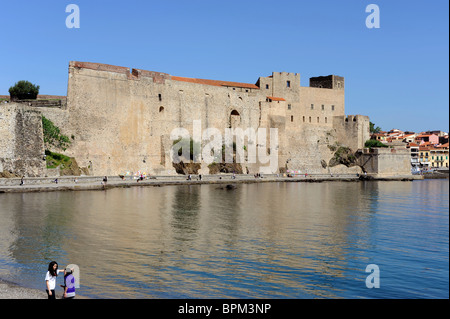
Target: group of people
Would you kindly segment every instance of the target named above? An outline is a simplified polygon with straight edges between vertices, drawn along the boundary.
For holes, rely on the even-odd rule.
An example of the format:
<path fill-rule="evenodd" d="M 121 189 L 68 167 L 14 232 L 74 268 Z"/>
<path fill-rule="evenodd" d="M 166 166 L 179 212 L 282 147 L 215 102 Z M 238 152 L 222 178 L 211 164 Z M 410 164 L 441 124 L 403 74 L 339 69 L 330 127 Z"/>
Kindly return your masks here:
<path fill-rule="evenodd" d="M 46 291 L 49 299 L 56 299 L 55 290 L 57 277 L 59 272 L 64 272 L 64 285 L 60 285 L 64 290 L 63 294 L 62 299 L 75 299 L 75 278 L 73 274 L 74 269 L 69 269 L 67 268 L 63 270 L 58 269 L 58 265 L 56 261 L 51 261 L 48 267 L 48 270 L 45 277 L 46 287 Z"/>

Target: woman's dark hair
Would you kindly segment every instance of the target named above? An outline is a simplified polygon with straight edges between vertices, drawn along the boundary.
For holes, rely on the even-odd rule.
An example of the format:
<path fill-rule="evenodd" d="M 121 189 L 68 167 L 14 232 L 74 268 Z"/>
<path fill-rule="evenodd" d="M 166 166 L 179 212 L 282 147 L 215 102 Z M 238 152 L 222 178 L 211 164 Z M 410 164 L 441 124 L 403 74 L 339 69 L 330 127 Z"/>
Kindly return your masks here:
<path fill-rule="evenodd" d="M 53 268 L 55 264 L 58 266 L 58 265 L 56 261 L 52 261 L 52 263 L 51 261 L 48 267 L 48 270 L 52 276 L 57 276 L 57 273 L 58 267 L 56 269 L 56 270 Z"/>

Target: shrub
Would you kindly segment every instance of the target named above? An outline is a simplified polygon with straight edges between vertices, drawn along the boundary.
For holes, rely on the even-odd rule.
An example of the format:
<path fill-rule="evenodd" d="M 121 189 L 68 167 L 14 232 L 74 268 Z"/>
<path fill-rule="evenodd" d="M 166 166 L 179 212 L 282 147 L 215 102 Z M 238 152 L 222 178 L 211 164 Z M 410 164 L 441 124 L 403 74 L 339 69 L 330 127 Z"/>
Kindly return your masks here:
<path fill-rule="evenodd" d="M 369 148 L 376 147 L 388 147 L 388 146 L 377 140 L 374 140 L 370 139 L 372 140 L 367 140 L 365 143 L 365 147 Z"/>
<path fill-rule="evenodd" d="M 67 136 L 61 134 L 60 129 L 55 125 L 54 125 L 52 121 L 42 116 L 43 132 L 44 137 L 44 141 L 47 145 L 56 146 L 54 147 L 60 148 L 64 150 L 69 146 L 71 142 Z"/>
<path fill-rule="evenodd" d="M 29 81 L 22 80 L 17 82 L 14 86 L 10 87 L 9 90 L 11 100 L 36 99 L 39 92 L 39 85 L 35 85 L 29 82 Z"/>

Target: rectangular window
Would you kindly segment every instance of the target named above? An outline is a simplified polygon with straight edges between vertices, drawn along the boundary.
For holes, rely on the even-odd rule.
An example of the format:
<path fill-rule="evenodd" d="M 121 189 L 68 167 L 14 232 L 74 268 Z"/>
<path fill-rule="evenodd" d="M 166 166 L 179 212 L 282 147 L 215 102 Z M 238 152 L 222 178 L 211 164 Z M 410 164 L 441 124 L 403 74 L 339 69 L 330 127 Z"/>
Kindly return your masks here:
<path fill-rule="evenodd" d="M 303 124 L 305 121 L 305 116 L 303 116 Z"/>
<path fill-rule="evenodd" d="M 315 109 L 314 108 L 314 104 L 311 104 L 311 110 Z"/>
<path fill-rule="evenodd" d="M 291 104 L 288 104 L 288 110 L 291 110 Z"/>
<path fill-rule="evenodd" d="M 291 116 L 291 122 L 293 122 L 293 116 Z"/>
<path fill-rule="evenodd" d="M 319 123 L 319 117 L 317 117 L 317 123 Z"/>
<path fill-rule="evenodd" d="M 324 105 L 320 106 L 322 107 L 322 110 L 324 110 Z"/>
<path fill-rule="evenodd" d="M 266 84 L 266 89 L 269 89 L 269 84 Z"/>
<path fill-rule="evenodd" d="M 327 117 L 325 117 L 325 123 L 327 123 Z"/>
<path fill-rule="evenodd" d="M 290 83 L 291 85 L 290 81 L 287 81 L 287 87 L 290 88 Z"/>
<path fill-rule="evenodd" d="M 309 123 L 311 123 L 311 117 L 309 117 Z"/>
<path fill-rule="evenodd" d="M 335 106 L 333 104 L 331 107 L 332 112 L 333 111 L 335 110 Z"/>
<path fill-rule="evenodd" d="M 158 94 L 159 101 L 162 101 L 162 95 L 160 94 Z"/>

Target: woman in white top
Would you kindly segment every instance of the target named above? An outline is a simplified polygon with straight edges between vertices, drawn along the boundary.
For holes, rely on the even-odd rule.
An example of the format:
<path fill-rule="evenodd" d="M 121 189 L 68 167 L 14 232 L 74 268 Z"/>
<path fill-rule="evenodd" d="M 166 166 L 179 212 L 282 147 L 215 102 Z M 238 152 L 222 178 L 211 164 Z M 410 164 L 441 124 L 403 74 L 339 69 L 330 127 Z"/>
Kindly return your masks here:
<path fill-rule="evenodd" d="M 59 272 L 63 272 L 63 270 L 58 270 L 58 265 L 55 261 L 51 261 L 49 265 L 48 270 L 45 277 L 46 285 L 47 289 L 46 290 L 48 295 L 48 299 L 56 299 L 55 294 L 56 279 Z"/>

